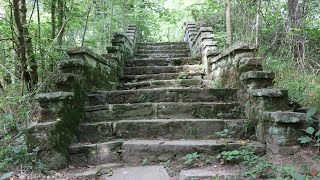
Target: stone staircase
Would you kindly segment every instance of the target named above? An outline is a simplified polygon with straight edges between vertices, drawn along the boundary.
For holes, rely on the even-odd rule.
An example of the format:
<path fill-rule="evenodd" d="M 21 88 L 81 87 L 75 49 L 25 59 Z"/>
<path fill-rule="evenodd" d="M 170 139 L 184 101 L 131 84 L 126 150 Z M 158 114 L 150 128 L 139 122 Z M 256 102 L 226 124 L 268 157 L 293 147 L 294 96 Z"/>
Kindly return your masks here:
<path fill-rule="evenodd" d="M 238 102 L 237 89 L 215 89 L 203 86 L 203 79 L 204 69 L 199 58 L 190 56 L 190 51 L 186 43 L 180 42 L 176 43 L 143 43 L 137 44 L 137 53 L 135 58 L 131 61 L 126 62 L 123 75 L 121 79 L 121 90 L 113 91 L 100 91 L 88 93 L 88 102 L 86 108 L 86 120 L 80 124 L 77 141 L 72 144 L 69 149 L 71 164 L 75 166 L 84 166 L 115 162 L 120 162 L 140 164 L 144 161 L 153 162 L 164 162 L 170 159 L 177 159 L 188 153 L 199 152 L 213 155 L 224 150 L 237 149 L 244 144 L 238 140 L 244 138 L 253 133 L 247 125 L 244 118 L 242 105 Z M 254 146 L 260 153 L 265 150 L 264 145 L 250 140 L 247 145 Z M 234 132 L 229 135 L 227 139 L 223 139 L 216 134 L 225 129 Z"/>

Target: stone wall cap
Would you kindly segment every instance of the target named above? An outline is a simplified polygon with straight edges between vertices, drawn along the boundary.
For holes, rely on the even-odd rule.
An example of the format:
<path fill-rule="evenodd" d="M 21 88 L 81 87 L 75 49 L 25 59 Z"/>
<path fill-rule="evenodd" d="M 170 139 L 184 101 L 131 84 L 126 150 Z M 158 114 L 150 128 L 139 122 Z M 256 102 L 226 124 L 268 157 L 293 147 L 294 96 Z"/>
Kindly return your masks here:
<path fill-rule="evenodd" d="M 243 73 L 240 78 L 241 81 L 245 81 L 251 79 L 268 79 L 273 80 L 275 77 L 275 73 L 270 71 L 249 71 L 244 73 Z"/>
<path fill-rule="evenodd" d="M 212 27 L 200 27 L 199 31 L 202 32 L 213 32 L 213 31 Z"/>
<path fill-rule="evenodd" d="M 216 57 L 211 60 L 211 63 L 213 63 L 217 61 L 218 61 L 226 56 L 228 56 L 233 53 L 237 51 L 245 51 L 252 52 L 256 50 L 256 47 L 248 43 L 238 42 L 234 44 L 228 48 L 224 49 L 220 54 L 220 55 Z"/>
<path fill-rule="evenodd" d="M 37 94 L 35 97 L 36 100 L 39 101 L 45 102 L 48 101 L 52 101 L 65 100 L 72 99 L 74 96 L 74 92 L 53 92 L 51 93 L 47 93 Z"/>
<path fill-rule="evenodd" d="M 71 56 L 79 54 L 85 54 L 93 58 L 99 62 L 100 62 L 107 65 L 107 62 L 105 58 L 104 58 L 100 55 L 95 53 L 90 49 L 87 47 L 73 47 L 75 48 L 71 48 L 67 49 L 67 53 L 70 57 Z"/>
<path fill-rule="evenodd" d="M 301 123 L 306 122 L 306 115 L 305 113 L 291 112 L 286 112 L 279 111 L 275 112 L 264 112 L 263 114 L 263 118 L 265 121 L 269 121 L 277 123 L 287 123 L 285 124 L 294 123 Z"/>
<path fill-rule="evenodd" d="M 30 124 L 28 128 L 28 131 L 33 133 L 42 132 L 46 132 L 50 131 L 50 130 L 55 128 L 58 122 L 59 121 L 52 121 L 48 122 L 43 122 L 39 123 L 35 122 L 31 123 Z"/>
<path fill-rule="evenodd" d="M 248 92 L 251 96 L 260 97 L 282 97 L 287 95 L 288 93 L 288 91 L 287 90 L 272 88 L 265 88 L 261 89 L 252 89 L 248 90 Z"/>

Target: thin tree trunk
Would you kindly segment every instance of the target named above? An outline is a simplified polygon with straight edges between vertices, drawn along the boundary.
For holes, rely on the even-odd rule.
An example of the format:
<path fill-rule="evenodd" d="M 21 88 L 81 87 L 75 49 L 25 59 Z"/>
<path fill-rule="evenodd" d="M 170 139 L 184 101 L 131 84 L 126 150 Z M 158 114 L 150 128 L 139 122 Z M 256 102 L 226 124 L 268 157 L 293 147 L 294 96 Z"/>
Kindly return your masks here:
<path fill-rule="evenodd" d="M 258 0 L 257 5 L 258 3 L 257 7 L 256 18 L 256 24 L 255 31 L 256 29 L 255 34 L 255 47 L 257 48 L 259 44 L 259 27 L 260 13 L 259 14 L 261 5 L 261 0 Z"/>
<path fill-rule="evenodd" d="M 106 50 L 107 38 L 107 21 L 106 17 L 107 19 L 106 7 L 106 3 L 105 1 L 107 0 L 102 0 L 103 14 L 103 43 L 102 41 L 103 50 Z"/>
<path fill-rule="evenodd" d="M 51 39 L 53 40 L 55 39 L 56 31 L 56 0 L 51 0 Z"/>
<path fill-rule="evenodd" d="M 39 52 L 40 56 L 41 68 L 41 80 L 45 79 L 44 78 L 43 74 L 44 74 L 45 69 L 44 56 L 42 49 L 41 36 L 41 28 L 40 13 L 39 4 L 39 0 L 36 0 L 37 6 L 37 12 L 38 28 L 38 36 Z"/>
<path fill-rule="evenodd" d="M 231 6 L 230 1 L 231 0 L 226 0 L 226 25 L 227 41 L 227 45 L 230 47 L 232 44 L 232 39 L 231 24 L 231 13 L 230 10 L 231 12 L 230 8 L 231 10 L 230 4 Z"/>
<path fill-rule="evenodd" d="M 51 0 L 51 39 L 53 42 L 56 36 L 56 5 L 57 1 L 55 0 Z M 52 54 L 50 57 L 49 68 L 51 72 L 54 70 L 54 60 L 52 56 Z"/>
<path fill-rule="evenodd" d="M 58 35 L 57 41 L 58 45 L 62 45 L 62 43 L 64 32 L 63 19 L 64 21 L 64 4 L 63 0 L 58 0 L 58 30 L 60 33 Z"/>
<path fill-rule="evenodd" d="M 112 36 L 112 31 L 113 17 L 114 4 L 114 0 L 111 1 L 111 6 L 110 19 L 109 34 L 109 42 L 111 42 Z"/>
<path fill-rule="evenodd" d="M 83 37 L 82 35 L 82 40 L 81 47 L 84 46 L 85 37 L 87 29 L 88 21 L 90 13 L 92 9 L 92 5 L 91 3 L 88 7 L 86 19 L 84 30 Z"/>
<path fill-rule="evenodd" d="M 293 48 L 293 52 L 298 61 L 298 63 L 300 66 L 300 68 L 304 69 L 305 67 L 304 61 L 305 57 L 305 47 L 304 45 L 305 41 L 305 37 L 294 32 L 292 31 L 295 29 L 301 29 L 304 22 L 303 21 L 302 17 L 303 17 L 301 8 L 299 4 L 299 0 L 288 0 L 288 12 L 289 30 L 294 33 L 291 34 L 293 34 L 292 39 Z"/>

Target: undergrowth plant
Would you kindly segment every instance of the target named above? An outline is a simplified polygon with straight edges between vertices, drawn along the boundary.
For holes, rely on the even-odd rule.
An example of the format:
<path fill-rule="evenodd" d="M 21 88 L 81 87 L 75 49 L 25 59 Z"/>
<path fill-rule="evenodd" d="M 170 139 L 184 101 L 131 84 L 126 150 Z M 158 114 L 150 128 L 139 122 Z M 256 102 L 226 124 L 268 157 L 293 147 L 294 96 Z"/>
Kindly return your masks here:
<path fill-rule="evenodd" d="M 317 108 L 316 108 L 312 107 L 314 108 L 309 109 L 307 113 L 306 114 L 306 118 L 308 122 L 308 126 L 309 125 L 306 129 L 301 129 L 307 134 L 298 138 L 301 144 L 307 144 L 312 143 L 314 147 L 317 147 L 319 151 L 320 149 L 320 130 L 317 130 L 313 127 L 312 126 L 314 122 L 314 115 L 316 114 L 317 110 Z"/>
<path fill-rule="evenodd" d="M 15 170 L 15 168 L 20 167 L 20 169 L 25 171 L 30 170 L 45 172 L 47 171 L 46 167 L 39 161 L 38 161 L 36 157 L 38 150 L 40 149 L 36 148 L 31 151 L 28 151 L 27 145 L 25 143 L 24 137 L 24 133 L 30 122 L 33 116 L 31 112 L 33 107 L 32 103 L 33 99 L 29 94 L 25 95 L 21 95 L 20 85 L 12 85 L 6 87 L 5 92 L 0 98 L 0 173 L 10 172 Z"/>

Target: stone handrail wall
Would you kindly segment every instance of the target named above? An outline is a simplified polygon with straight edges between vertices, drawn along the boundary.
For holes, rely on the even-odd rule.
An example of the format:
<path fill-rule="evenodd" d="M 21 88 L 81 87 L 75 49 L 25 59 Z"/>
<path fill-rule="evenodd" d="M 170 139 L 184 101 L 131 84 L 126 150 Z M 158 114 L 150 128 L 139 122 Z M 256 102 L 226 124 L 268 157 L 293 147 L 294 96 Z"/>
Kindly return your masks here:
<path fill-rule="evenodd" d="M 275 76 L 273 72 L 263 71 L 261 58 L 255 57 L 255 53 L 256 49 L 248 44 L 242 43 L 237 43 L 230 47 L 219 52 L 213 43 L 214 42 L 211 38 L 209 48 L 206 48 L 206 41 L 204 37 L 213 38 L 213 31 L 209 28 L 201 28 L 197 27 L 197 23 L 186 23 L 185 39 L 194 54 L 198 54 L 202 56 L 202 61 L 206 71 L 205 79 L 220 82 L 225 86 L 239 89 L 238 98 L 243 104 L 247 121 L 254 124 L 257 140 L 267 144 L 268 152 L 272 154 L 285 155 L 289 155 L 295 153 L 300 147 L 297 138 L 302 135 L 302 130 L 306 125 L 306 113 L 293 112 L 293 110 L 289 105 L 288 94 L 287 90 L 278 89 L 273 87 L 273 80 Z"/>
<path fill-rule="evenodd" d="M 204 27 L 204 24 L 191 22 L 192 23 L 185 23 L 185 34 L 184 38 L 185 42 L 187 42 L 190 48 L 191 52 L 193 56 L 200 56 L 202 59 L 202 63 L 204 67 L 206 75 L 207 79 L 210 74 L 210 70 L 208 57 L 212 56 L 217 55 L 218 51 L 217 47 L 217 43 L 214 39 L 213 29 L 210 27 Z"/>
<path fill-rule="evenodd" d="M 119 78 L 122 73 L 124 62 L 133 58 L 135 53 L 135 46 L 137 39 L 137 29 L 135 25 L 130 25 L 125 33 L 114 33 L 111 46 L 107 48 L 108 53 L 103 55 L 99 55 L 95 53 L 88 48 L 84 47 L 77 47 L 68 49 L 67 52 L 69 59 L 63 60 L 58 64 L 57 71 L 50 79 L 45 93 L 37 94 L 36 99 L 38 105 L 36 111 L 38 115 L 35 123 L 30 126 L 26 134 L 26 142 L 30 150 L 34 149 L 38 149 L 39 158 L 52 169 L 60 169 L 66 167 L 68 162 L 68 147 L 73 140 L 80 123 L 84 118 L 84 109 L 87 98 L 86 93 L 93 90 L 110 90 L 118 88 L 113 82 L 118 82 Z"/>

